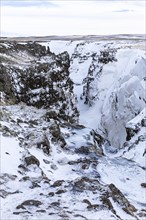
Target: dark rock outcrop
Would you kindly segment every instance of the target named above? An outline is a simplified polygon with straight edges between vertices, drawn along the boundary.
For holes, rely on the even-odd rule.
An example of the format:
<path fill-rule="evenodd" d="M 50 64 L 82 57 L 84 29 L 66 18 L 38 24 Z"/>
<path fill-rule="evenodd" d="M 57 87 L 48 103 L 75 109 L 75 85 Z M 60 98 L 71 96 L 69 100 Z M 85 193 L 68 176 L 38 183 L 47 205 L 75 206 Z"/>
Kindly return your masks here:
<path fill-rule="evenodd" d="M 32 154 L 31 156 L 25 157 L 25 161 L 27 166 L 34 164 L 36 164 L 38 167 L 40 164 L 39 160 L 34 156 Z"/>
<path fill-rule="evenodd" d="M 85 104 L 87 104 L 91 107 L 98 98 L 98 92 L 99 94 L 98 87 L 98 81 L 102 74 L 103 66 L 109 63 L 110 62 L 115 62 L 117 61 L 115 57 L 117 51 L 115 50 L 117 49 L 108 48 L 100 52 L 100 55 L 97 53 L 92 54 L 92 61 L 89 68 L 87 76 L 83 81 L 83 94 L 81 95 L 81 99 L 83 99 Z"/>
<path fill-rule="evenodd" d="M 109 187 L 111 196 L 114 201 L 115 202 L 119 204 L 125 212 L 133 216 L 135 214 L 133 213 L 137 211 L 135 207 L 132 205 L 130 203 L 122 193 L 114 184 L 110 184 Z"/>
<path fill-rule="evenodd" d="M 25 206 L 33 206 L 37 207 L 43 204 L 41 203 L 43 202 L 41 202 L 37 200 L 27 200 L 25 201 L 16 207 L 16 209 L 25 209 Z"/>
<path fill-rule="evenodd" d="M 126 141 L 128 141 L 136 134 L 140 131 L 140 129 L 138 125 L 136 126 L 134 127 L 136 128 L 132 128 L 128 127 L 127 126 L 126 131 L 127 134 Z"/>
<path fill-rule="evenodd" d="M 15 94 L 14 96 L 13 90 L 12 83 L 11 85 L 11 80 L 8 74 L 7 69 L 5 66 L 0 63 L 0 87 L 1 97 L 1 101 L 10 102 L 15 103 L 16 101 Z"/>
<path fill-rule="evenodd" d="M 66 121 L 75 122 L 78 120 L 79 113 L 76 107 L 76 98 L 73 92 L 73 83 L 69 76 L 69 71 L 70 63 L 69 56 L 67 52 L 63 52 L 62 54 L 56 55 L 50 52 L 49 48 L 46 49 L 46 47 L 39 44 L 30 42 L 26 44 L 11 43 L 6 47 L 2 46 L 2 58 L 4 52 L 4 59 L 0 65 L 0 90 L 6 94 L 7 99 L 15 99 L 15 102 L 23 102 L 30 106 L 34 106 L 38 108 L 46 108 L 55 111 L 59 116 L 61 118 Z"/>

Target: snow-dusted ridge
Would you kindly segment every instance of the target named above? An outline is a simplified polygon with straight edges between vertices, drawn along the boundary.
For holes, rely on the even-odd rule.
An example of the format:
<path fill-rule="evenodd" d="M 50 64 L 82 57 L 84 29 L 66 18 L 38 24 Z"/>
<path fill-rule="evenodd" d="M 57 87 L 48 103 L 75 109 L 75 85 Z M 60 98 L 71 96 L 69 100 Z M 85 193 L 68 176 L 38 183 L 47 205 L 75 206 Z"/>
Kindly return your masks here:
<path fill-rule="evenodd" d="M 146 198 L 145 194 L 146 182 L 146 148 L 145 144 L 146 138 L 146 111 L 145 107 L 146 99 L 146 65 L 145 42 L 142 38 L 131 40 L 127 35 L 126 40 L 120 39 L 103 40 L 83 39 L 48 39 L 33 43 L 27 39 L 16 42 L 8 39 L 0 42 L 0 66 L 1 114 L 1 174 L 0 178 L 1 214 L 1 219 L 46 219 L 50 220 L 55 219 L 91 219 L 104 220 L 135 219 L 144 220 L 146 216 Z"/>

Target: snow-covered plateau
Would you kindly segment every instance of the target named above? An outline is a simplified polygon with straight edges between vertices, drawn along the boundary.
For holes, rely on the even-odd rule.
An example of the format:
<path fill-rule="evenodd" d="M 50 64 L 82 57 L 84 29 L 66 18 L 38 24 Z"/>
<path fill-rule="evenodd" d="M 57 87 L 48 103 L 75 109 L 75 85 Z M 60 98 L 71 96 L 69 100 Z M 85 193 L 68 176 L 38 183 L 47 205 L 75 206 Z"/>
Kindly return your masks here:
<path fill-rule="evenodd" d="M 126 39 L 87 39 L 59 39 L 44 41 L 26 40 L 20 41 L 4 39 L 0 39 L 0 81 L 1 103 L 0 116 L 1 121 L 0 130 L 0 164 L 0 220 L 7 220 L 136 220 L 146 220 L 146 51 L 145 39 L 135 39 L 130 37 Z"/>

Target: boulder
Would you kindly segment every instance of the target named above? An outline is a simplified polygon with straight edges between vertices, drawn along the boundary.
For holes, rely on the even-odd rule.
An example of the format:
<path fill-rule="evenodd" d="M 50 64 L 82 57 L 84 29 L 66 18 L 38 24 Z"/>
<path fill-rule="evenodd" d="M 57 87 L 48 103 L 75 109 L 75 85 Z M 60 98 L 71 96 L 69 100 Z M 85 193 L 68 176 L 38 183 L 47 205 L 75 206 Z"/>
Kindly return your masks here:
<path fill-rule="evenodd" d="M 38 167 L 40 164 L 39 160 L 34 156 L 32 154 L 31 156 L 25 157 L 25 162 L 27 166 L 34 164 L 36 164 Z"/>

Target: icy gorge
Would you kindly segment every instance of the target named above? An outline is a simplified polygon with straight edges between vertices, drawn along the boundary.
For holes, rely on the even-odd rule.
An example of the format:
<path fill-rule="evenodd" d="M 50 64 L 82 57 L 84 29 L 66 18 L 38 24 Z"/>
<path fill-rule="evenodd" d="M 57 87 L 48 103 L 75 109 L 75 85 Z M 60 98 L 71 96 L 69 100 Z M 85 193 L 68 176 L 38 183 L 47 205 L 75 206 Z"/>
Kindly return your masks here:
<path fill-rule="evenodd" d="M 89 220 L 146 220 L 146 94 L 146 44 L 143 36 L 121 36 L 105 37 L 93 36 L 77 38 L 73 36 L 70 38 L 16 38 L 0 38 L 0 81 L 1 103 L 0 116 L 1 122 L 0 129 L 1 135 L 0 146 L 1 154 L 0 197 L 1 208 L 0 212 L 2 220 Z"/>

